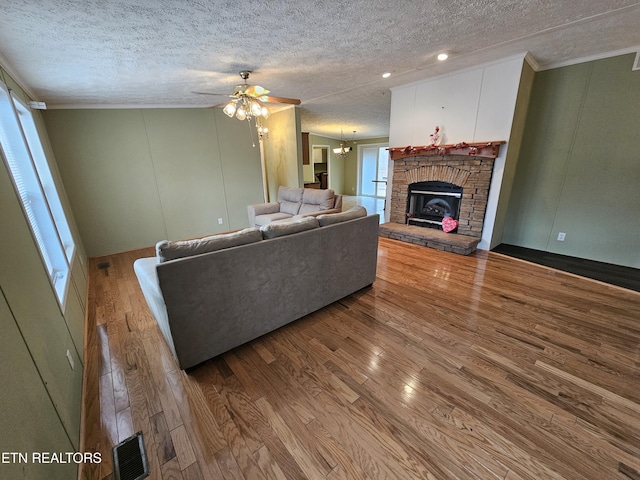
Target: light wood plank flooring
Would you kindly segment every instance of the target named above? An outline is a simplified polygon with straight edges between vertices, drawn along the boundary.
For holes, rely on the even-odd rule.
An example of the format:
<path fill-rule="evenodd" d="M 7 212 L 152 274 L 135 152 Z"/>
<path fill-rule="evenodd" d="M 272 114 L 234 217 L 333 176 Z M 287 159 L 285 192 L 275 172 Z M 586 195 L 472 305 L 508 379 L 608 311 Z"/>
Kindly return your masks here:
<path fill-rule="evenodd" d="M 80 475 L 87 479 L 112 479 L 111 446 L 137 431 L 143 431 L 153 479 L 528 479 L 640 479 L 640 294 L 485 251 L 466 257 L 380 238 L 378 276 L 374 285 L 259 339 L 203 364 L 188 375 L 178 369 L 141 295 L 131 265 L 136 258 L 153 254 L 151 249 L 98 258 L 91 260 L 83 440 L 85 450 L 103 452 L 103 464 L 85 466 Z M 97 263 L 109 261 L 111 268 L 98 270 Z"/>

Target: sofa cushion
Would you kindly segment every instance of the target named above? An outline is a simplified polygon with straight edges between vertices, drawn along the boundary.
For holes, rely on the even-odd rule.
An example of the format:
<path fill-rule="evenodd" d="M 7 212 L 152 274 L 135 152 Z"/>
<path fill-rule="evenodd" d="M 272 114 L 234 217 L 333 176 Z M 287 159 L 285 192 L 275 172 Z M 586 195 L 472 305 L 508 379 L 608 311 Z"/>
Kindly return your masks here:
<path fill-rule="evenodd" d="M 306 188 L 303 192 L 302 203 L 300 207 L 299 214 L 303 214 L 315 212 L 332 209 L 334 206 L 335 200 L 334 191 L 330 189 L 323 190 Z"/>
<path fill-rule="evenodd" d="M 321 227 L 354 219 L 367 216 L 367 212 L 365 208 L 361 206 L 355 206 L 350 209 L 339 213 L 319 215 L 317 219 Z"/>
<path fill-rule="evenodd" d="M 277 213 L 265 214 L 261 215 L 257 215 L 254 219 L 254 225 L 257 227 L 263 226 L 273 222 L 291 220 L 293 215 L 285 213 L 279 212 Z"/>
<path fill-rule="evenodd" d="M 315 217 L 304 217 L 295 221 L 272 223 L 261 227 L 262 235 L 264 239 L 271 239 L 316 228 L 320 225 Z"/>
<path fill-rule="evenodd" d="M 258 228 L 248 228 L 235 232 L 215 235 L 192 240 L 178 241 L 161 241 L 156 244 L 156 252 L 159 262 L 163 262 L 176 259 L 210 252 L 251 243 L 257 242 L 262 240 L 262 234 Z"/>
<path fill-rule="evenodd" d="M 278 203 L 280 203 L 280 212 L 292 215 L 298 214 L 302 202 L 303 192 L 304 188 L 299 188 L 280 186 L 278 192 Z"/>

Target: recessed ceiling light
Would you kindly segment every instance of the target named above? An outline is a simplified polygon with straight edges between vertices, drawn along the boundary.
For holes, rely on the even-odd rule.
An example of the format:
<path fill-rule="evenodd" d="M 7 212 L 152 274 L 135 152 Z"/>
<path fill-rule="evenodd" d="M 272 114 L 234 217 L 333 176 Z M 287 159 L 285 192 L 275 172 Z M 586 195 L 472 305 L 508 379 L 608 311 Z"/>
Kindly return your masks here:
<path fill-rule="evenodd" d="M 386 72 L 382 74 L 382 77 L 384 78 L 388 78 L 392 75 L 391 74 L 390 72 Z"/>
<path fill-rule="evenodd" d="M 439 61 L 443 61 L 447 59 L 448 58 L 448 54 L 444 53 L 440 53 L 437 57 L 437 58 Z"/>

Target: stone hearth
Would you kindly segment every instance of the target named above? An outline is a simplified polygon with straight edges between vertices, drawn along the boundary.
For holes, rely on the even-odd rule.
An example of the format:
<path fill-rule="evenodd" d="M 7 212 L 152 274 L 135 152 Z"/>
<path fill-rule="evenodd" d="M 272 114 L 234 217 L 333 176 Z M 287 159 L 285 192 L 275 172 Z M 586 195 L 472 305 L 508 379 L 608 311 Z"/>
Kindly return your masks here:
<path fill-rule="evenodd" d="M 458 234 L 446 233 L 440 230 L 396 223 L 385 223 L 380 225 L 379 230 L 379 235 L 383 237 L 445 251 L 463 255 L 468 255 L 476 250 L 481 238 Z"/>

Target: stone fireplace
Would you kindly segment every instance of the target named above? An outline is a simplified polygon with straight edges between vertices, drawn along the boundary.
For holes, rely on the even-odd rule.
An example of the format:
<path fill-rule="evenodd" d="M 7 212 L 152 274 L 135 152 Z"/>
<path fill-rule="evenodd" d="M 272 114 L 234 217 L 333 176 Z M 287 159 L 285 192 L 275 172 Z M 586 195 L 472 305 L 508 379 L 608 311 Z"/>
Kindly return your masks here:
<path fill-rule="evenodd" d="M 391 186 L 390 223 L 385 224 L 381 235 L 421 244 L 443 250 L 466 254 L 474 251 L 481 238 L 494 163 L 502 141 L 482 144 L 449 145 L 440 147 L 390 148 L 390 156 L 393 161 L 393 177 Z M 442 233 L 441 224 L 443 216 L 450 216 L 459 222 L 457 229 L 451 233 Z"/>
<path fill-rule="evenodd" d="M 420 182 L 443 182 L 459 186 L 463 191 L 459 207 L 459 224 L 457 233 L 477 237 L 481 237 L 493 167 L 494 159 L 454 155 L 439 157 L 415 157 L 394 161 L 390 215 L 390 222 L 407 224 L 407 199 L 409 195 L 409 185 Z"/>

